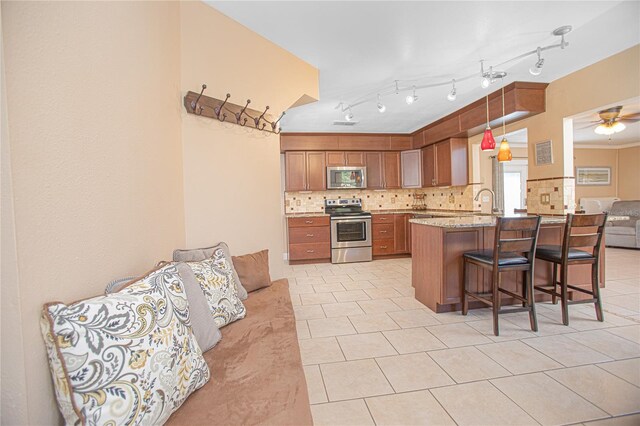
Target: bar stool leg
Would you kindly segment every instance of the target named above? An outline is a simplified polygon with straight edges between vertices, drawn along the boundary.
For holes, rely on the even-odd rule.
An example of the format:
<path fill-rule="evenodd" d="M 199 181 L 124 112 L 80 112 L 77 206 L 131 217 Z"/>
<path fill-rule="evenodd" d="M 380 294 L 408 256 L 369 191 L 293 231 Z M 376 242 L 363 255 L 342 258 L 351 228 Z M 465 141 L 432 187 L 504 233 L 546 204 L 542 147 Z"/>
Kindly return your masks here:
<path fill-rule="evenodd" d="M 527 271 L 523 271 L 523 274 L 522 279 L 523 277 L 522 286 L 522 296 L 525 300 L 526 299 L 528 298 L 527 279 Z M 527 306 L 527 302 L 523 301 L 522 303 L 522 307 L 526 307 Z"/>
<path fill-rule="evenodd" d="M 530 322 L 531 327 L 532 331 L 536 332 L 538 331 L 537 316 L 536 317 L 535 302 L 533 292 L 533 268 L 525 273 L 525 285 L 527 293 L 527 296 L 526 296 L 530 310 L 529 312 Z"/>
<path fill-rule="evenodd" d="M 562 263 L 561 268 L 560 282 L 561 292 L 561 300 L 562 316 L 562 320 L 564 325 L 569 325 L 568 304 L 567 284 L 568 280 L 568 265 Z"/>
<path fill-rule="evenodd" d="M 462 297 L 462 315 L 467 315 L 468 311 L 468 298 L 467 294 L 468 288 L 468 270 L 467 272 L 468 267 L 468 263 L 466 259 L 467 258 L 463 258 L 463 277 L 462 282 L 463 280 Z"/>
<path fill-rule="evenodd" d="M 557 264 L 552 262 L 552 266 L 553 270 L 552 275 L 553 289 L 552 300 L 552 304 L 557 304 L 557 295 L 556 297 L 557 289 Z"/>
<path fill-rule="evenodd" d="M 597 320 L 601 322 L 604 321 L 600 294 L 599 285 L 599 265 L 596 261 L 592 266 L 592 288 L 593 296 L 596 300 L 595 301 L 595 305 Z"/>
<path fill-rule="evenodd" d="M 493 271 L 492 278 L 492 292 L 493 298 L 492 302 L 493 314 L 493 323 L 494 335 L 497 336 L 499 335 L 498 314 L 500 307 L 500 298 L 498 289 L 500 285 L 500 274 L 497 269 Z"/>

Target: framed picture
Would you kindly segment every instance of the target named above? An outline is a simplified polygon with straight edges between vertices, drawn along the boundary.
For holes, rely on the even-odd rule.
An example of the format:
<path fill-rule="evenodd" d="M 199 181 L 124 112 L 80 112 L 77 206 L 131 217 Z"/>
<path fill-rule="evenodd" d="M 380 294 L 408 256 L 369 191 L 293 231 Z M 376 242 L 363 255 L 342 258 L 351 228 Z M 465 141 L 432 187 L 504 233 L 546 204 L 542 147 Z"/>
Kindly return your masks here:
<path fill-rule="evenodd" d="M 576 167 L 576 185 L 611 185 L 611 167 Z"/>
<path fill-rule="evenodd" d="M 543 142 L 537 143 L 535 145 L 535 153 L 536 165 L 548 165 L 553 164 L 553 159 L 552 144 L 551 140 Z"/>

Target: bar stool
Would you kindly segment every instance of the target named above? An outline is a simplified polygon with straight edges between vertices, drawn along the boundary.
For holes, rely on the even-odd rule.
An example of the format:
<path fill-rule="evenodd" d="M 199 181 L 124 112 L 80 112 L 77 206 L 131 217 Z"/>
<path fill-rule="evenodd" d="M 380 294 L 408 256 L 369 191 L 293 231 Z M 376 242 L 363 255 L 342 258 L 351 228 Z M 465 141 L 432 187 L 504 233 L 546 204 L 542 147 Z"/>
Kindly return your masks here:
<path fill-rule="evenodd" d="M 538 331 L 533 290 L 534 264 L 534 257 L 541 220 L 539 216 L 517 218 L 497 218 L 493 250 L 482 250 L 466 252 L 462 255 L 464 262 L 463 271 L 462 315 L 468 315 L 468 298 L 472 297 L 492 307 L 493 313 L 493 327 L 495 336 L 499 336 L 498 315 L 504 313 L 528 311 L 532 331 Z M 491 293 L 472 293 L 468 287 L 468 264 L 473 264 L 484 269 L 492 270 L 491 285 Z M 525 275 L 521 296 L 501 287 L 501 273 L 506 271 L 523 271 Z M 518 308 L 501 309 L 501 292 L 523 302 L 522 307 Z M 503 231 L 515 232 L 519 236 L 515 238 L 503 238 Z"/>
<path fill-rule="evenodd" d="M 582 303 L 594 303 L 598 321 L 604 321 L 599 288 L 599 268 L 601 243 L 607 218 L 607 213 L 601 214 L 582 214 L 578 215 L 568 214 L 565 225 L 562 245 L 542 245 L 537 248 L 536 258 L 544 261 L 551 262 L 553 267 L 552 284 L 535 286 L 536 290 L 552 295 L 552 303 L 557 304 L 557 297 L 561 298 L 562 320 L 564 325 L 569 325 L 568 305 Z M 591 283 L 592 287 L 591 291 L 568 283 L 568 266 L 586 264 L 592 265 Z M 592 298 L 580 300 L 569 300 L 568 289 L 591 295 Z M 560 266 L 560 281 L 557 280 L 557 266 Z M 598 227 L 596 232 L 584 229 Z M 556 291 L 559 285 L 560 292 Z"/>

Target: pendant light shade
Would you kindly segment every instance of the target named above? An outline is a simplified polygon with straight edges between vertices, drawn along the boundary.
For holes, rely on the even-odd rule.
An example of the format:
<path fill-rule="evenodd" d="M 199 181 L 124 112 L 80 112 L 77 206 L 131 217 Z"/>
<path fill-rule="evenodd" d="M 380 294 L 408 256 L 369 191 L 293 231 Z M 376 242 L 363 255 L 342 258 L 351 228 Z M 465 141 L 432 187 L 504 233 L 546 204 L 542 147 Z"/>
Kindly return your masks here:
<path fill-rule="evenodd" d="M 486 102 L 487 122 L 487 126 L 484 132 L 483 138 L 481 144 L 481 150 L 486 151 L 495 149 L 496 143 L 489 124 L 489 115 L 488 96 L 486 96 Z"/>
<path fill-rule="evenodd" d="M 503 138 L 500 145 L 499 150 L 497 157 L 498 161 L 501 162 L 508 162 L 512 160 L 512 154 L 510 148 L 510 147 L 506 138 Z"/>

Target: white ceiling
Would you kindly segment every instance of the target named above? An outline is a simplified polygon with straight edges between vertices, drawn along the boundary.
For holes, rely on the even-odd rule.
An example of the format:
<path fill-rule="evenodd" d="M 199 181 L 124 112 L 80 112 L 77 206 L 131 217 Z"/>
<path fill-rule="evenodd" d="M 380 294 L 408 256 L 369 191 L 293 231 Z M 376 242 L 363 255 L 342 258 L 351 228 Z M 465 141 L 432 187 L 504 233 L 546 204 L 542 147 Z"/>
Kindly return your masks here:
<path fill-rule="evenodd" d="M 387 107 L 386 113 L 379 114 L 374 100 L 352 108 L 357 125 L 351 127 L 333 126 L 333 120 L 344 120 L 344 113 L 335 107 L 341 102 L 353 103 L 360 98 L 373 96 L 384 87 L 392 87 L 394 80 L 415 80 L 417 83 L 402 83 L 404 87 L 446 81 L 479 72 L 479 59 L 486 59 L 486 65 L 496 64 L 541 46 L 559 42 L 550 32 L 561 25 L 573 25 L 573 31 L 567 35 L 568 48 L 544 52 L 545 64 L 541 76 L 533 77 L 528 72 L 536 57 L 530 57 L 509 66 L 505 84 L 514 81 L 532 81 L 549 82 L 640 43 L 640 1 L 530 1 L 492 2 L 430 1 L 416 2 L 382 1 L 377 2 L 357 1 L 328 2 L 314 1 L 291 2 L 281 1 L 206 1 L 218 10 L 318 68 L 320 72 L 320 101 L 289 110 L 282 122 L 283 131 L 330 132 L 411 132 L 482 97 L 489 91 L 498 90 L 497 84 L 483 90 L 479 84 L 480 78 L 458 83 L 458 99 L 452 103 L 445 99 L 450 87 L 440 87 L 418 90 L 419 101 L 409 106 L 403 101 L 409 92 L 384 96 L 382 100 Z"/>
<path fill-rule="evenodd" d="M 640 97 L 636 97 L 608 105 L 604 105 L 596 109 L 579 114 L 573 117 L 574 139 L 574 146 L 583 148 L 590 147 L 596 147 L 600 148 L 609 147 L 613 147 L 617 148 L 640 143 L 640 122 L 631 123 L 623 122 L 627 129 L 611 136 L 611 141 L 608 136 L 595 134 L 594 128 L 601 122 L 598 112 L 602 110 L 617 106 L 623 106 L 620 115 L 622 117 L 632 114 L 640 113 Z"/>

